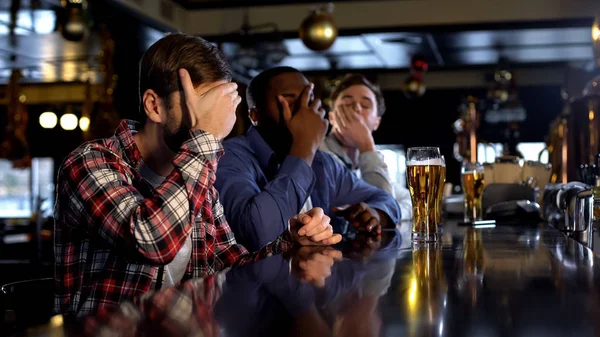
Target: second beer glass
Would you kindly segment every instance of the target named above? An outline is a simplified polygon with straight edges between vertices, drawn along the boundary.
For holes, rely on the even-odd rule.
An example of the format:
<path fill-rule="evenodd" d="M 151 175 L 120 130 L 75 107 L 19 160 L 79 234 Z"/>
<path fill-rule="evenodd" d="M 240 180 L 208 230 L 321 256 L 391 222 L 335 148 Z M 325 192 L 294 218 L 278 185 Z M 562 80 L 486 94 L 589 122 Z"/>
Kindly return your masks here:
<path fill-rule="evenodd" d="M 462 173 L 461 177 L 464 196 L 464 222 L 472 222 L 482 220 L 483 215 L 482 202 L 482 195 L 485 183 L 484 178 L 484 169 L 482 165 L 478 163 L 465 163 L 462 168 Z"/>

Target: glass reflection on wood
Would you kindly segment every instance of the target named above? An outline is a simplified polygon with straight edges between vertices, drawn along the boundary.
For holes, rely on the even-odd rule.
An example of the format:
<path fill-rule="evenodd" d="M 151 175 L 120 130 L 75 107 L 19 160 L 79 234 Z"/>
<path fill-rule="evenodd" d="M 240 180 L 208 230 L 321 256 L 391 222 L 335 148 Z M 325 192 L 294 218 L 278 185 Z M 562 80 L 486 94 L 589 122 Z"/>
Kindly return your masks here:
<path fill-rule="evenodd" d="M 477 305 L 480 290 L 482 288 L 485 265 L 485 256 L 483 246 L 481 230 L 477 229 L 469 228 L 466 233 L 463 240 L 463 262 L 460 266 L 459 279 L 458 283 L 460 292 L 465 299 L 468 300 L 473 308 Z"/>
<path fill-rule="evenodd" d="M 485 266 L 484 252 L 483 247 L 481 230 L 477 229 L 469 228 L 463 240 L 463 247 L 464 253 L 463 257 L 464 261 L 464 275 L 483 275 L 483 271 Z"/>
<path fill-rule="evenodd" d="M 406 304 L 407 311 L 408 336 L 435 335 L 441 335 L 443 330 L 443 318 L 445 311 L 448 289 L 448 285 L 443 272 L 441 244 L 433 243 L 427 244 L 417 244 L 413 245 L 412 268 L 408 281 L 408 294 L 403 298 Z"/>

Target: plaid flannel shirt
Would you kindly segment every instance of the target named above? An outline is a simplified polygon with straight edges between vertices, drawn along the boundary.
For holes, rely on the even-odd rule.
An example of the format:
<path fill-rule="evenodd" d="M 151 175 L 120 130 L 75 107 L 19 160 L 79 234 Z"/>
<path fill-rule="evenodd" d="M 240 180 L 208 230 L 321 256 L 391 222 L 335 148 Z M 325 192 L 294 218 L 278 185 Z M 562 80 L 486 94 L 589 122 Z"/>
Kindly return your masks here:
<path fill-rule="evenodd" d="M 171 262 L 190 234 L 192 239 L 192 253 L 183 280 L 207 276 L 233 265 L 242 264 L 285 251 L 291 246 L 291 237 L 288 230 L 277 239 L 253 254 L 237 243 L 225 218 L 214 183 L 218 159 L 224 153 L 220 141 L 210 134 L 202 131 L 193 131 L 173 160 L 174 170 L 155 191 L 137 170 L 142 158 L 132 136 L 137 124 L 131 121 L 122 121 L 113 137 L 85 143 L 67 156 L 58 173 L 54 236 L 55 274 L 55 311 L 69 315 L 82 315 L 108 305 L 113 305 L 141 294 L 149 290 L 159 267 Z"/>

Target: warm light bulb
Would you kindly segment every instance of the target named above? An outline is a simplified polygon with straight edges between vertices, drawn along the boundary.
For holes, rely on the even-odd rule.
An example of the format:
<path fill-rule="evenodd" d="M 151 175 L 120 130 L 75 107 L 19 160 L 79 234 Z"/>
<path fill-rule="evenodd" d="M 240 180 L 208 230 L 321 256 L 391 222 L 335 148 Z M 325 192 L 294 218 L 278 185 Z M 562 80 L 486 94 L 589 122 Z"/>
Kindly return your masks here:
<path fill-rule="evenodd" d="M 73 130 L 77 128 L 78 122 L 78 118 L 74 114 L 68 113 L 63 115 L 62 115 L 60 119 L 60 126 L 65 130 Z"/>
<path fill-rule="evenodd" d="M 595 66 L 600 69 L 600 14 L 596 17 L 592 27 L 593 50 L 595 65 Z"/>
<path fill-rule="evenodd" d="M 40 115 L 39 120 L 40 125 L 44 128 L 49 129 L 50 129 L 54 128 L 57 124 L 57 117 L 55 113 L 51 112 L 45 112 Z"/>
<path fill-rule="evenodd" d="M 90 119 L 87 117 L 81 117 L 79 120 L 79 126 L 82 131 L 87 131 L 89 128 L 90 123 Z"/>
<path fill-rule="evenodd" d="M 62 327 L 64 323 L 63 316 L 61 315 L 56 315 L 52 317 L 51 318 L 49 323 L 51 327 Z"/>

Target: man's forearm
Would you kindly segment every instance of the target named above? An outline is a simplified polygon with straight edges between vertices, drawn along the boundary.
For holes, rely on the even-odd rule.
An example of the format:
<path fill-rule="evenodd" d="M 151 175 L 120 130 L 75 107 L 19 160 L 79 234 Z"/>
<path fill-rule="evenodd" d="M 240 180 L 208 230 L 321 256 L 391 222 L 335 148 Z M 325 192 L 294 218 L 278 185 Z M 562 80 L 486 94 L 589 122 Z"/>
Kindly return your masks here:
<path fill-rule="evenodd" d="M 256 251 L 250 253 L 246 253 L 242 255 L 234 262 L 232 266 L 240 266 L 269 257 L 276 254 L 282 254 L 287 252 L 293 247 L 294 241 L 291 233 L 286 229 L 276 240 L 270 242 L 260 249 Z M 240 249 L 244 249 L 241 245 L 236 244 L 236 245 L 230 247 L 235 250 Z"/>

